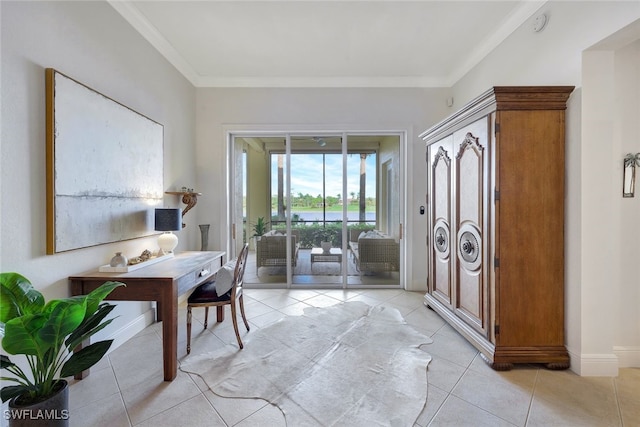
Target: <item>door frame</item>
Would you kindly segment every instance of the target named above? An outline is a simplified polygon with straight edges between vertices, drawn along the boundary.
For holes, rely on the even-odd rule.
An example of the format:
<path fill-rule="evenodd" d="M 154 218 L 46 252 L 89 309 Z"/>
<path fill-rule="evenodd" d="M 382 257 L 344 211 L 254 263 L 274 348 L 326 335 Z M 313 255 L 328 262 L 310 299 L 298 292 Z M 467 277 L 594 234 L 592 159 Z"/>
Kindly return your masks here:
<path fill-rule="evenodd" d="M 344 140 L 350 136 L 365 135 L 382 135 L 397 136 L 399 140 L 399 185 L 400 189 L 399 200 L 400 236 L 399 235 L 400 261 L 399 282 L 397 288 L 407 289 L 409 284 L 407 283 L 408 267 L 410 263 L 405 259 L 406 249 L 411 243 L 407 238 L 406 227 L 408 216 L 407 202 L 408 182 L 407 178 L 408 160 L 408 136 L 412 132 L 408 129 L 393 127 L 383 130 L 377 127 L 373 129 L 369 126 L 358 126 L 352 127 L 340 126 L 338 131 L 336 127 L 318 126 L 303 126 L 299 125 L 281 126 L 257 125 L 238 125 L 224 128 L 227 172 L 226 170 L 226 181 L 226 239 L 228 251 L 228 259 L 235 257 L 238 252 L 240 243 L 233 232 L 241 231 L 235 221 L 234 204 L 236 199 L 234 190 L 236 185 L 234 169 L 235 161 L 235 138 L 276 137 L 287 138 L 286 149 L 286 161 L 290 162 L 291 143 L 290 139 L 292 135 L 297 136 L 325 134 L 342 135 Z M 286 289 L 292 288 L 292 272 L 288 265 Z M 347 287 L 347 275 L 343 274 L 342 289 L 354 289 L 353 285 Z M 358 288 L 381 288 L 381 285 L 363 285 Z M 290 234 L 291 222 L 288 214 L 287 219 L 287 230 Z M 343 249 L 349 237 L 343 232 Z M 287 186 L 286 193 L 290 194 L 290 179 L 287 179 Z M 343 163 L 343 177 L 346 175 L 346 163 Z M 348 254 L 346 249 L 343 254 L 343 263 Z M 346 182 L 343 178 L 343 194 L 346 189 Z M 286 172 L 290 174 L 290 164 L 288 163 Z M 343 154 L 347 149 L 346 144 L 343 144 Z M 342 214 L 346 216 L 346 204 Z"/>

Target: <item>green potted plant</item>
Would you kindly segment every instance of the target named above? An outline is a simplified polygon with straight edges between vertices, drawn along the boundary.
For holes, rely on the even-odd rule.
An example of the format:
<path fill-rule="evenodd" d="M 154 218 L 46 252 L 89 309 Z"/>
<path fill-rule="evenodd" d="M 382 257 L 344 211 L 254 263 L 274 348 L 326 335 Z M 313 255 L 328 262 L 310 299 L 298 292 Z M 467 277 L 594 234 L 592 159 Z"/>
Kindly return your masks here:
<path fill-rule="evenodd" d="M 261 237 L 267 230 L 267 222 L 266 222 L 264 217 L 259 217 L 256 223 L 252 224 L 253 234 L 251 237 L 251 242 L 254 249 L 255 249 L 256 245 L 256 241 L 260 239 L 260 235 Z"/>
<path fill-rule="evenodd" d="M 315 236 L 316 241 L 322 249 L 324 253 L 329 253 L 332 247 L 334 237 L 335 233 L 325 227 L 321 227 L 320 229 L 316 231 Z"/>
<path fill-rule="evenodd" d="M 254 233 L 252 237 L 259 237 L 263 235 L 267 230 L 267 222 L 265 222 L 265 218 L 260 216 L 257 220 L 257 222 L 253 224 L 253 231 Z"/>
<path fill-rule="evenodd" d="M 12 375 L 1 377 L 2 381 L 13 384 L 2 387 L 0 394 L 2 402 L 9 400 L 9 425 L 68 425 L 68 384 L 64 378 L 72 376 L 90 368 L 106 354 L 113 340 L 95 342 L 76 352 L 72 352 L 77 346 L 107 326 L 113 319 L 104 320 L 115 306 L 102 301 L 116 288 L 124 283 L 108 281 L 87 295 L 51 300 L 45 304 L 43 295 L 33 287 L 29 280 L 17 273 L 0 273 L 0 332 L 3 349 L 10 355 L 24 355 L 28 363 L 28 369 L 23 369 L 4 355 L 0 355 L 0 367 Z"/>

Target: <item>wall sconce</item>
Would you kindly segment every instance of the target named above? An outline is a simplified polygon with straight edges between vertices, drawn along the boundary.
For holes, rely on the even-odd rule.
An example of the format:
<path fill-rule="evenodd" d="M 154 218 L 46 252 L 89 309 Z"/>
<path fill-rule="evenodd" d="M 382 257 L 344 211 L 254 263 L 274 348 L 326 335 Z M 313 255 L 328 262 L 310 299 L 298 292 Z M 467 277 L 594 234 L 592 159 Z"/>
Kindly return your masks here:
<path fill-rule="evenodd" d="M 166 191 L 165 194 L 178 195 L 182 196 L 182 201 L 186 206 L 182 213 L 183 218 L 185 214 L 197 204 L 197 197 L 203 194 L 202 193 L 194 192 L 194 190 L 183 186 L 181 191 Z M 182 228 L 186 227 L 186 224 L 182 223 Z"/>
<path fill-rule="evenodd" d="M 171 231 L 177 231 L 182 229 L 182 220 L 181 209 L 177 208 L 155 208 L 155 230 L 165 232 L 158 237 L 158 245 L 160 249 L 159 256 L 172 253 L 178 243 L 178 237 Z"/>
<path fill-rule="evenodd" d="M 625 157 L 623 163 L 623 197 L 634 197 L 635 183 L 636 166 L 640 167 L 640 153 L 632 154 L 634 153 L 628 153 Z"/>

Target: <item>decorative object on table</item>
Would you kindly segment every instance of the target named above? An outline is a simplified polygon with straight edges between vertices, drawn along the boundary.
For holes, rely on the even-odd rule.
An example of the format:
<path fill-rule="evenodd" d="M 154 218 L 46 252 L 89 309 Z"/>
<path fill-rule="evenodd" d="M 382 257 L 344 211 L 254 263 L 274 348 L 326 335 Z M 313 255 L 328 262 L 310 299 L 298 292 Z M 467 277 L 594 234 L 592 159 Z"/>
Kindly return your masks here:
<path fill-rule="evenodd" d="M 107 326 L 113 319 L 104 320 L 115 306 L 102 301 L 116 288 L 125 284 L 108 281 L 87 295 L 51 300 L 45 304 L 43 295 L 33 287 L 29 280 L 17 273 L 0 273 L 0 290 L 3 302 L 0 311 L 0 319 L 4 333 L 1 346 L 10 355 L 23 355 L 28 361 L 30 372 L 24 370 L 10 360 L 8 356 L 1 355 L 1 368 L 7 370 L 12 376 L 2 376 L 3 382 L 16 385 L 5 385 L 0 392 L 2 402 L 9 400 L 9 415 L 16 414 L 14 418 L 9 418 L 9 426 L 30 425 L 67 426 L 69 418 L 68 385 L 64 378 L 78 374 L 88 369 L 99 361 L 109 349 L 113 340 L 95 342 L 74 353 L 74 348 Z M 41 410 L 46 410 L 49 417 L 44 420 Z"/>
<path fill-rule="evenodd" d="M 111 258 L 109 266 L 113 267 L 123 267 L 127 265 L 129 260 L 120 252 L 116 252 L 114 257 Z"/>
<path fill-rule="evenodd" d="M 640 153 L 632 154 L 634 153 L 628 153 L 625 157 L 623 163 L 623 197 L 628 198 L 634 197 L 635 188 L 635 184 L 636 166 L 640 167 Z"/>
<path fill-rule="evenodd" d="M 180 208 L 155 208 L 155 230 L 165 232 L 158 237 L 158 245 L 160 249 L 159 256 L 169 253 L 173 253 L 173 251 L 178 244 L 178 237 L 171 232 L 177 231 L 182 229 L 181 212 Z"/>
<path fill-rule="evenodd" d="M 195 192 L 192 188 L 182 187 L 182 191 L 169 191 L 165 192 L 166 194 L 177 195 L 182 196 L 182 201 L 186 206 L 182 213 L 183 218 L 187 212 L 194 207 L 197 203 L 197 197 L 201 195 L 201 193 Z M 186 227 L 186 223 L 182 223 L 182 228 Z"/>
<path fill-rule="evenodd" d="M 201 251 L 207 251 L 208 249 L 208 236 L 210 225 L 211 224 L 200 224 L 199 226 L 201 233 Z"/>
<path fill-rule="evenodd" d="M 127 265 L 135 265 L 149 261 L 152 258 L 152 254 L 149 250 L 145 249 L 141 254 L 141 255 L 130 259 Z"/>
<path fill-rule="evenodd" d="M 152 256 L 150 251 L 146 250 L 139 256 L 133 257 L 129 259 L 127 265 L 114 267 L 108 264 L 99 267 L 98 272 L 119 273 L 125 273 L 134 271 L 174 257 L 174 253 L 161 254 L 156 256 Z M 160 253 L 161 250 L 157 251 Z"/>
<path fill-rule="evenodd" d="M 155 235 L 148 225 L 153 219 L 149 207 L 161 207 L 164 199 L 163 170 L 163 126 L 118 102 L 51 68 L 45 69 L 46 130 L 46 254 L 52 254 L 91 246 Z"/>
<path fill-rule="evenodd" d="M 329 253 L 334 241 L 334 238 L 336 238 L 336 232 L 327 228 L 323 227 L 313 231 L 313 236 L 314 242 L 313 246 L 322 248 L 324 253 Z"/>
<path fill-rule="evenodd" d="M 148 250 L 146 249 L 141 253 L 140 258 L 142 262 L 144 262 L 148 261 L 152 256 L 152 253 Z"/>

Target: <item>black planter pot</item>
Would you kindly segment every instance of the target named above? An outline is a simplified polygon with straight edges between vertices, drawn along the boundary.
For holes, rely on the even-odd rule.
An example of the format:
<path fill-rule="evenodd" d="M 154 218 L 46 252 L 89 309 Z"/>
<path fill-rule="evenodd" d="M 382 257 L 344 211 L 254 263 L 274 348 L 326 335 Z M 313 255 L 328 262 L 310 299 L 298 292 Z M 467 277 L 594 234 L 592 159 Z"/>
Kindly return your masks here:
<path fill-rule="evenodd" d="M 32 404 L 26 405 L 20 404 L 20 397 L 10 399 L 8 413 L 4 415 L 8 418 L 10 427 L 23 427 L 36 426 L 59 427 L 68 427 L 69 423 L 69 387 L 66 380 L 58 380 L 53 389 L 57 391 L 51 397 L 46 400 Z"/>

